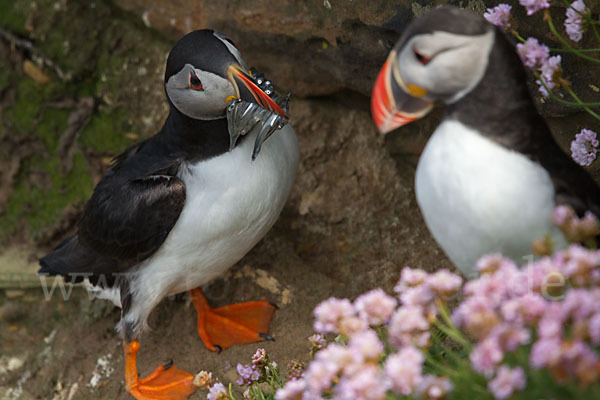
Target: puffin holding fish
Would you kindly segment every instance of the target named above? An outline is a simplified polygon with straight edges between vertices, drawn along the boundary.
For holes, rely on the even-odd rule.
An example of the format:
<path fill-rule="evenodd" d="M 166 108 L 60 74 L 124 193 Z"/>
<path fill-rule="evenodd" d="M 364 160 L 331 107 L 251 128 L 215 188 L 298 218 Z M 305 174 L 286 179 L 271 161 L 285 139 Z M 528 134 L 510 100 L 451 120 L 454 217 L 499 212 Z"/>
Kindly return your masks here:
<path fill-rule="evenodd" d="M 164 82 L 170 112 L 164 125 L 156 135 L 133 146 L 116 158 L 113 166 L 99 182 L 85 208 L 77 232 L 40 260 L 40 274 L 62 276 L 74 283 L 85 279 L 122 308 L 122 316 L 117 328 L 124 341 L 126 388 L 137 399 L 185 399 L 195 391 L 192 375 L 169 364 L 160 366 L 146 378 L 138 378 L 136 356 L 140 346 L 138 341 L 151 311 L 164 297 L 189 290 L 198 315 L 198 334 L 208 350 L 219 351 L 237 343 L 248 343 L 271 338 L 268 331 L 274 306 L 265 301 L 245 302 L 214 309 L 209 306 L 200 288 L 224 272 L 244 256 L 267 232 L 276 221 L 292 188 L 299 160 L 299 149 L 295 132 L 287 122 L 287 100 L 275 95 L 268 81 L 253 77 L 232 41 L 212 30 L 200 30 L 189 33 L 177 42 L 168 56 Z"/>

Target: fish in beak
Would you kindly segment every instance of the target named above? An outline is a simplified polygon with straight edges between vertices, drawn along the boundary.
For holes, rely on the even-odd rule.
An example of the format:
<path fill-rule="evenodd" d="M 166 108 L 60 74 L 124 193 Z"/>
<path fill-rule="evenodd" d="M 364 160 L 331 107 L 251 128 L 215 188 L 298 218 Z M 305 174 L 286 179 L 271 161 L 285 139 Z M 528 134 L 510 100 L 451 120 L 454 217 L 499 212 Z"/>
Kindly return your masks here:
<path fill-rule="evenodd" d="M 285 98 L 281 98 L 272 92 L 272 87 L 266 91 L 260 88 L 252 75 L 237 64 L 232 64 L 227 69 L 228 78 L 234 87 L 236 94 L 235 98 L 228 99 L 226 111 L 230 136 L 230 151 L 234 147 L 238 137 L 244 135 L 258 124 L 262 124 L 257 136 L 252 156 L 252 160 L 256 159 L 261 149 L 262 145 L 277 129 L 281 129 L 288 122 L 289 118 L 287 111 L 290 94 Z M 279 103 L 274 99 L 280 99 Z"/>
<path fill-rule="evenodd" d="M 428 94 L 426 90 L 418 86 L 406 83 L 402 78 L 398 64 L 397 52 L 393 50 L 380 71 L 373 90 L 371 101 L 371 110 L 374 121 L 380 133 L 386 134 L 395 129 L 424 116 L 433 108 L 433 102 L 427 100 L 422 97 Z"/>

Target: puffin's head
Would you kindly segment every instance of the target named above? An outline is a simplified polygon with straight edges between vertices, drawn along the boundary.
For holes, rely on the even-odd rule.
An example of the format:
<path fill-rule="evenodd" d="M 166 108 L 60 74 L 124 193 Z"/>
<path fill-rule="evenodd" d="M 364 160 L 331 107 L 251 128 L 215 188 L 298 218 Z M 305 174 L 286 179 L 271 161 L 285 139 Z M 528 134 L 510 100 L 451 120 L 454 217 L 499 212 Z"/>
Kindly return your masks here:
<path fill-rule="evenodd" d="M 389 55 L 377 78 L 371 100 L 371 110 L 376 126 L 381 133 L 387 133 L 398 127 L 422 117 L 430 111 L 437 100 L 446 103 L 456 102 L 475 87 L 483 76 L 487 66 L 489 54 L 494 42 L 495 28 L 478 15 L 467 11 L 452 7 L 442 7 L 429 12 L 411 23 Z"/>
<path fill-rule="evenodd" d="M 187 34 L 176 43 L 168 56 L 165 74 L 165 86 L 167 96 L 170 102 L 178 111 L 191 118 L 201 120 L 212 120 L 226 117 L 226 105 L 231 99 L 236 98 L 255 103 L 286 118 L 286 113 L 265 93 L 254 83 L 247 69 L 246 65 L 234 43 L 223 35 L 213 30 L 198 30 Z"/>

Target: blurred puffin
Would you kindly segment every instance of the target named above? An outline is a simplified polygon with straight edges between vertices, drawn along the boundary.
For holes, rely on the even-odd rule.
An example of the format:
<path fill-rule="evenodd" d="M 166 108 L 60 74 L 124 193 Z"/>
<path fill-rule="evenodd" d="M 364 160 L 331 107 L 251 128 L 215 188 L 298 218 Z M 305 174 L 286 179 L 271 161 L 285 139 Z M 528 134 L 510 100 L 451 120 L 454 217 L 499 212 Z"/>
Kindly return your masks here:
<path fill-rule="evenodd" d="M 170 112 L 162 129 L 154 136 L 130 148 L 116 158 L 114 166 L 99 182 L 85 208 L 77 233 L 40 260 L 40 274 L 59 275 L 77 281 L 84 275 L 91 283 L 103 288 L 123 310 L 118 329 L 124 341 L 126 387 L 136 399 L 184 399 L 194 392 L 193 376 L 168 364 L 160 366 L 144 379 L 137 378 L 136 357 L 139 346 L 138 339 L 153 308 L 166 296 L 190 290 L 198 316 L 198 333 L 207 349 L 218 351 L 237 343 L 247 343 L 272 338 L 267 334 L 274 306 L 264 301 L 249 302 L 211 309 L 199 288 L 224 272 L 245 255 L 266 233 L 277 219 L 292 188 L 299 159 L 299 150 L 295 132 L 288 124 L 262 145 L 260 155 L 253 161 L 252 155 L 259 129 L 255 129 L 231 142 L 225 106 L 235 98 L 257 104 L 287 118 L 285 111 L 255 84 L 238 50 L 229 39 L 212 30 L 200 30 L 188 34 L 177 42 L 168 56 L 164 81 Z"/>
<path fill-rule="evenodd" d="M 526 72 L 513 46 L 500 30 L 476 14 L 453 7 L 443 7 L 431 11 L 411 23 L 393 49 L 378 76 L 373 92 L 371 105 L 373 118 L 379 131 L 385 133 L 424 116 L 431 110 L 435 101 L 446 104 L 444 118 L 429 140 L 421 156 L 416 170 L 415 187 L 417 200 L 429 230 L 453 263 L 468 277 L 476 275 L 475 264 L 479 256 L 498 251 L 520 263 L 532 253 L 531 242 L 549 234 L 558 248 L 567 245 L 562 234 L 551 222 L 551 213 L 557 204 L 570 205 L 581 216 L 587 209 L 600 216 L 600 190 L 588 173 L 563 153 L 553 138 L 547 124 L 538 113 L 526 85 Z"/>

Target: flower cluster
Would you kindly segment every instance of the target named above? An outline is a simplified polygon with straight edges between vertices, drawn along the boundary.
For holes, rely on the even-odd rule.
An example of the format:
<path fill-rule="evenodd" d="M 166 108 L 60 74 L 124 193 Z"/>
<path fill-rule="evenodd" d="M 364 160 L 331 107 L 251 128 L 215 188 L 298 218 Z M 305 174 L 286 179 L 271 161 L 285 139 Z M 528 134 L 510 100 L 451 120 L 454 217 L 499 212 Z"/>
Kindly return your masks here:
<path fill-rule="evenodd" d="M 598 327 L 600 314 L 600 252 L 586 249 L 578 245 L 573 245 L 565 250 L 531 263 L 520 269 L 511 261 L 496 255 L 482 258 L 477 265 L 483 276 L 467 283 L 463 288 L 464 300 L 453 313 L 452 318 L 455 324 L 475 340 L 475 345 L 469 357 L 474 370 L 491 379 L 487 387 L 499 399 L 509 397 L 514 391 L 524 388 L 526 379 L 523 370 L 519 367 L 514 369 L 505 364 L 507 355 L 516 351 L 533 342 L 528 361 L 533 368 L 546 368 L 559 383 L 574 382 L 584 386 L 600 379 L 600 358 L 593 348 L 600 343 L 600 331 Z M 563 211 L 559 210 L 554 214 L 559 215 L 563 224 L 575 217 L 571 215 L 563 216 Z"/>
<path fill-rule="evenodd" d="M 582 0 L 575 0 L 566 11 L 566 18 L 564 22 L 565 31 L 571 40 L 578 42 L 582 39 L 583 31 L 583 25 L 584 21 L 583 16 L 586 12 L 586 6 Z"/>
<path fill-rule="evenodd" d="M 512 28 L 511 13 L 512 7 L 506 4 L 500 4 L 495 7 L 487 9 L 483 17 L 492 24 L 512 33 L 521 41 L 516 47 L 524 65 L 536 74 L 539 93 L 545 98 L 549 97 L 554 89 L 562 85 L 575 102 L 562 101 L 562 102 L 575 107 L 581 107 L 597 119 L 600 117 L 578 98 L 569 87 L 569 82 L 562 77 L 561 56 L 557 55 L 551 57 L 549 48 L 545 45 L 539 43 L 538 39 L 529 37 L 526 41 Z M 590 9 L 586 5 L 583 0 L 575 0 L 567 6 L 563 24 L 565 32 L 571 41 L 580 42 L 587 26 L 595 26 L 600 22 L 593 19 Z M 571 144 L 571 151 L 572 157 L 579 165 L 588 166 L 596 159 L 598 143 L 595 132 L 584 129 L 577 135 Z M 572 47 L 567 42 L 555 28 L 550 13 L 546 11 L 544 17 L 553 36 L 558 37 L 565 47 L 564 51 L 590 61 L 599 61 L 596 57 L 585 54 L 583 50 Z M 526 8 L 528 16 L 550 7 L 550 0 L 519 0 L 520 4 Z"/>
<path fill-rule="evenodd" d="M 546 9 L 550 7 L 550 0 L 519 0 L 519 3 L 526 8 L 527 12 L 527 15 L 531 15 L 543 9 Z"/>
<path fill-rule="evenodd" d="M 512 7 L 506 4 L 500 4 L 493 8 L 488 8 L 484 14 L 484 18 L 490 23 L 499 27 L 505 30 L 509 29 L 511 26 L 511 18 L 510 14 Z"/>
<path fill-rule="evenodd" d="M 548 47 L 542 44 L 535 38 L 529 38 L 523 43 L 517 44 L 517 51 L 525 66 L 538 72 L 539 78 L 536 82 L 539 86 L 539 91 L 545 98 L 549 95 L 547 88 L 551 90 L 555 88 L 562 71 L 561 66 L 561 56 L 554 56 L 550 57 L 550 52 Z"/>
<path fill-rule="evenodd" d="M 567 240 L 572 243 L 590 243 L 591 241 L 595 241 L 596 236 L 600 235 L 600 226 L 597 219 L 591 212 L 587 211 L 582 218 L 578 217 L 570 206 L 562 205 L 556 207 L 552 215 L 552 219 L 555 225 L 559 227 Z"/>
<path fill-rule="evenodd" d="M 432 399 L 442 399 L 451 391 L 452 385 L 448 379 L 424 373 L 423 364 L 425 359 L 421 349 L 429 345 L 431 324 L 436 318 L 435 301 L 453 295 L 461 286 L 463 279 L 447 270 L 441 270 L 431 274 L 407 267 L 403 269 L 401 277 L 395 289 L 399 296 L 395 298 L 387 294 L 381 289 L 375 289 L 360 296 L 353 302 L 347 299 L 330 298 L 317 306 L 314 312 L 315 318 L 314 329 L 323 334 L 332 333 L 341 335 L 343 343 L 332 343 L 316 352 L 314 360 L 309 364 L 301 378 L 290 381 L 277 393 L 276 399 L 285 400 L 331 396 L 337 399 L 383 399 L 391 393 L 398 395 L 418 395 Z M 382 362 L 388 344 L 396 349 Z"/>
<path fill-rule="evenodd" d="M 332 398 L 337 399 L 381 399 L 408 396 L 430 399 L 445 399 L 460 383 L 456 374 L 446 375 L 443 368 L 436 370 L 436 359 L 432 357 L 431 349 L 443 346 L 432 332 L 442 332 L 467 351 L 467 356 L 457 368 L 467 369 L 485 378 L 485 384 L 480 389 L 489 391 L 496 399 L 505 399 L 527 389 L 530 374 L 543 369 L 555 387 L 586 388 L 600 381 L 600 357 L 597 350 L 600 343 L 600 252 L 575 244 L 551 256 L 533 261 L 521 268 L 500 254 L 491 254 L 481 258 L 476 266 L 481 275 L 478 279 L 463 283 L 461 278 L 447 270 L 428 273 L 419 269 L 404 268 L 395 289 L 396 299 L 377 288 L 354 300 L 331 298 L 318 305 L 315 310 L 315 326 L 323 334 L 333 333 L 339 335 L 336 341 L 318 350 L 302 375 L 287 384 L 275 394 L 277 400 Z M 580 223 L 576 216 L 558 208 L 553 218 L 565 226 Z M 463 299 L 449 318 L 444 304 L 447 299 L 462 290 Z M 476 383 L 468 376 L 469 388 Z"/>
<path fill-rule="evenodd" d="M 239 385 L 250 385 L 254 382 L 258 381 L 261 376 L 260 371 L 257 366 L 253 364 L 243 365 L 238 362 L 236 369 L 239 377 L 236 383 Z"/>
<path fill-rule="evenodd" d="M 207 399 L 210 400 L 225 400 L 229 399 L 228 393 L 226 387 L 221 383 L 216 383 L 211 387 L 210 388 L 209 392 L 207 395 Z"/>
<path fill-rule="evenodd" d="M 258 348 L 251 358 L 251 363 L 245 365 L 238 363 L 236 368 L 239 379 L 235 382 L 239 385 L 247 387 L 243 394 L 243 399 L 265 399 L 264 394 L 258 385 L 264 383 L 274 389 L 276 385 L 282 388 L 283 382 L 279 375 L 279 369 L 277 363 L 270 360 L 266 350 Z M 207 400 L 236 400 L 233 396 L 222 383 L 216 383 L 209 387 L 212 375 L 203 371 L 196 377 L 199 382 L 196 386 L 209 388 L 207 395 Z M 300 378 L 302 372 L 303 366 L 300 361 L 296 367 L 301 370 L 296 372 Z"/>
<path fill-rule="evenodd" d="M 338 400 L 374 400 L 414 398 L 434 400 L 471 396 L 475 399 L 493 397 L 500 400 L 511 398 L 553 398 L 557 392 L 564 398 L 596 398 L 600 387 L 600 250 L 586 248 L 579 244 L 572 244 L 565 249 L 531 262 L 520 268 L 511 260 L 499 254 L 490 254 L 480 258 L 476 264 L 480 277 L 465 283 L 458 275 L 444 269 L 431 273 L 405 266 L 394 289 L 396 296 L 389 295 L 381 289 L 374 289 L 353 300 L 334 298 L 326 299 L 314 309 L 314 328 L 320 332 L 309 338 L 312 360 L 307 365 L 297 360 L 289 362 L 287 383 L 281 379 L 278 368 L 263 349 L 258 349 L 248 365 L 237 364 L 238 383 L 245 386 L 244 399 L 302 400 L 330 398 Z M 579 219 L 571 208 L 560 206 L 553 212 L 552 219 L 563 231 L 579 238 L 600 233 L 600 224 L 590 213 Z M 209 387 L 208 400 L 236 400 L 221 383 Z M 202 372 L 198 379 L 207 388 L 212 375 Z M 450 316 L 446 304 L 452 304 L 460 295 L 462 299 Z M 334 341 L 324 339 L 329 334 L 337 335 Z"/>
<path fill-rule="evenodd" d="M 596 132 L 586 129 L 582 129 L 579 133 L 575 135 L 575 139 L 571 142 L 570 149 L 572 158 L 579 164 L 583 166 L 589 166 L 596 159 L 599 143 Z"/>

